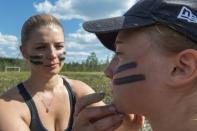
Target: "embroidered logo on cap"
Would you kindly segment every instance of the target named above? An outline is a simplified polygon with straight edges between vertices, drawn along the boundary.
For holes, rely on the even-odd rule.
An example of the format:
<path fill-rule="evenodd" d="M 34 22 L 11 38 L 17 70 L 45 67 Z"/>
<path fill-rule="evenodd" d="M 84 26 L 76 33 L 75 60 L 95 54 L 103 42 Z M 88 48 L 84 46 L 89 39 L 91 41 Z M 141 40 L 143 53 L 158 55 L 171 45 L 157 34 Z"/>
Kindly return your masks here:
<path fill-rule="evenodd" d="M 197 16 L 194 15 L 191 10 L 184 6 L 183 6 L 177 18 L 179 19 L 186 20 L 191 23 L 197 23 Z"/>

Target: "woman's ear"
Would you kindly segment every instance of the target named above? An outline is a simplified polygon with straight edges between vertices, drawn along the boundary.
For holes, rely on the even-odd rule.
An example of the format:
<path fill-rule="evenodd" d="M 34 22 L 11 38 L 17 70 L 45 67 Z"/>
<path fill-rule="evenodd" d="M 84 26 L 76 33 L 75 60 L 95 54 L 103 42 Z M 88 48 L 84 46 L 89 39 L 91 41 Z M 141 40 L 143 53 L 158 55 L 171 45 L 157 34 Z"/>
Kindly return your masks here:
<path fill-rule="evenodd" d="M 187 49 L 183 51 L 182 51 L 175 56 L 174 62 L 173 66 L 174 66 L 172 70 L 171 69 L 171 74 L 170 79 L 171 79 L 169 84 L 170 84 L 177 87 L 178 86 L 185 85 L 191 83 L 196 80 L 197 76 L 197 51 L 193 49 Z"/>
<path fill-rule="evenodd" d="M 27 55 L 26 50 L 25 52 L 25 47 L 21 45 L 20 47 L 20 51 L 23 57 L 26 59 L 28 58 Z"/>

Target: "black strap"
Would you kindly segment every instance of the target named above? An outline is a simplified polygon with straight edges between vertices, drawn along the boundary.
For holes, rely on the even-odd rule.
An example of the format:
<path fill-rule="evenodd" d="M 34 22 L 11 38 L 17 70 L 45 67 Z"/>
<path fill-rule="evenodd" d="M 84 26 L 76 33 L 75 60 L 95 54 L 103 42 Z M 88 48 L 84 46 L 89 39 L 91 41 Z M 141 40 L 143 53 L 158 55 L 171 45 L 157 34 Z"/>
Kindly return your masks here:
<path fill-rule="evenodd" d="M 42 124 L 41 120 L 39 118 L 38 112 L 35 104 L 31 96 L 27 91 L 22 83 L 20 83 L 17 87 L 19 91 L 19 92 L 23 98 L 27 105 L 30 111 L 31 115 L 31 119 L 30 126 L 29 126 L 31 130 L 32 131 L 47 131 L 45 127 Z"/>
<path fill-rule="evenodd" d="M 30 111 L 31 115 L 31 120 L 30 127 L 31 131 L 34 131 L 35 127 L 36 129 L 35 131 L 37 130 L 38 131 L 46 129 L 42 124 L 41 120 L 39 118 L 38 112 L 35 104 L 31 96 L 27 91 L 22 83 L 20 83 L 20 85 L 19 83 L 17 87 L 19 91 L 19 92 L 23 98 L 27 105 Z M 74 115 L 76 100 L 75 96 L 69 83 L 64 79 L 63 78 L 63 82 L 68 92 L 70 105 L 71 110 L 70 112 L 70 116 L 69 120 L 68 127 L 65 131 L 70 131 L 72 130 L 72 126 L 74 121 Z M 40 128 L 40 130 L 37 129 Z"/>
<path fill-rule="evenodd" d="M 69 83 L 63 78 L 63 80 L 64 84 L 67 89 L 69 97 L 70 105 L 71 108 L 69 121 L 68 128 L 64 131 L 71 131 L 72 129 L 73 124 L 74 120 L 74 113 L 75 109 L 76 99 L 71 87 Z"/>

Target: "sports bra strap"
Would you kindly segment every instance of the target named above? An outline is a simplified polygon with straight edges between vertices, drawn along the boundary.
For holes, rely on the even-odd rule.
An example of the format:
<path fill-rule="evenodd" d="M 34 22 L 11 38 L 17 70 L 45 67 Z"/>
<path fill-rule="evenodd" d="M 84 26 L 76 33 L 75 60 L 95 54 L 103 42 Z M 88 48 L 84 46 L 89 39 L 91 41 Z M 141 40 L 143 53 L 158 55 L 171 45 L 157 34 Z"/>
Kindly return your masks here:
<path fill-rule="evenodd" d="M 72 130 L 72 126 L 74 121 L 74 114 L 76 101 L 75 94 L 74 94 L 70 85 L 63 77 L 63 80 L 64 84 L 67 89 L 69 96 L 70 105 L 71 109 L 69 122 L 68 127 L 66 131 L 71 131 Z"/>

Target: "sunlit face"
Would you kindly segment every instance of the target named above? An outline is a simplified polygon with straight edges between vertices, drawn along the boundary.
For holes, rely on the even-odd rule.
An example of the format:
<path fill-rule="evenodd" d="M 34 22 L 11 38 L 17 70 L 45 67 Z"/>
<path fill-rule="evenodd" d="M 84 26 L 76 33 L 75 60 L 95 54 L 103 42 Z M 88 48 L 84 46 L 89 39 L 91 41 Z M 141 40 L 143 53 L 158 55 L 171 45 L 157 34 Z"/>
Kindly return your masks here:
<path fill-rule="evenodd" d="M 41 27 L 34 30 L 30 35 L 29 39 L 26 43 L 24 48 L 25 56 L 28 60 L 30 64 L 31 70 L 37 73 L 54 74 L 60 73 L 59 72 L 63 66 L 63 62 L 65 53 L 64 42 L 64 34 L 62 30 L 59 26 L 55 25 L 48 25 L 46 26 L 41 26 Z"/>
<path fill-rule="evenodd" d="M 116 39 L 116 56 L 112 60 L 105 72 L 107 76 L 112 79 L 113 102 L 116 106 L 120 112 L 131 113 L 135 113 L 139 114 L 145 112 L 143 111 L 152 108 L 154 103 L 155 99 L 159 99 L 159 95 L 161 92 L 161 87 L 165 86 L 165 79 L 167 76 L 168 57 L 162 53 L 156 45 L 157 44 L 151 38 L 147 31 L 140 30 L 136 31 L 120 31 Z"/>

